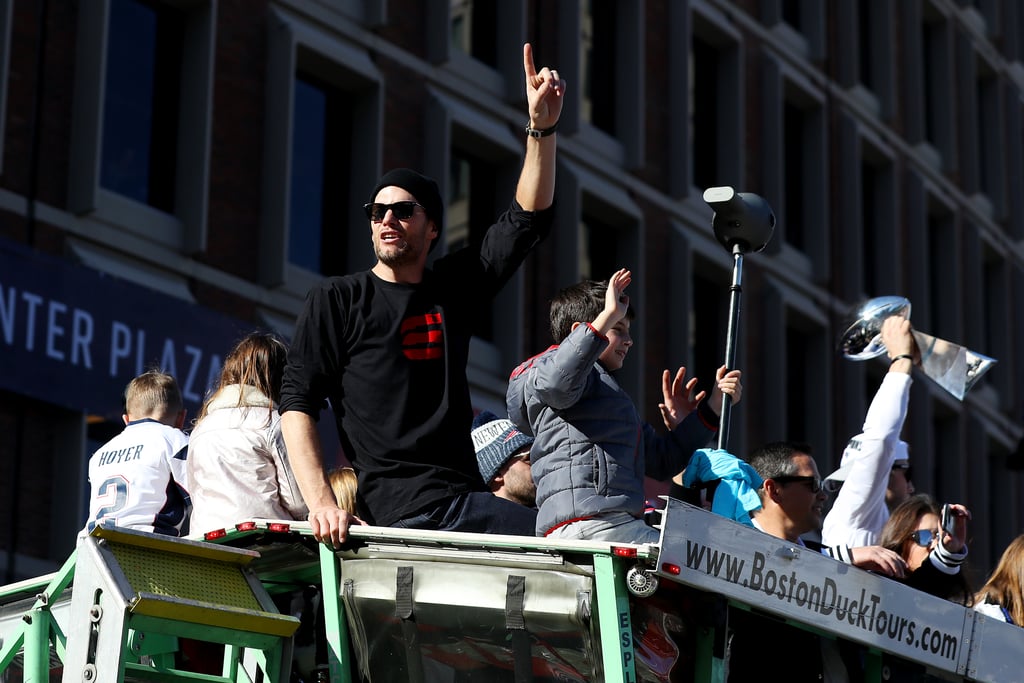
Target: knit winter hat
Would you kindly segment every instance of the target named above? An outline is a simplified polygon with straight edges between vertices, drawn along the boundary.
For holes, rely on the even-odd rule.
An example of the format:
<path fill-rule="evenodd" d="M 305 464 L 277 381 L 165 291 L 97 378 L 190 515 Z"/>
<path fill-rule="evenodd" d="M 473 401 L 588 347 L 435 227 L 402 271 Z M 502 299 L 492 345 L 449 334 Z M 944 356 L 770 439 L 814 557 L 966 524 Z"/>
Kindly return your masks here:
<path fill-rule="evenodd" d="M 471 434 L 478 462 L 478 468 L 485 484 L 490 484 L 498 472 L 513 455 L 524 448 L 532 445 L 534 439 L 521 432 L 510 420 L 500 418 L 488 411 L 482 411 L 474 420 Z"/>
<path fill-rule="evenodd" d="M 383 175 L 371 194 L 369 201 L 374 202 L 378 193 L 385 187 L 394 186 L 404 189 L 414 196 L 417 202 L 422 205 L 428 218 L 434 221 L 438 232 L 438 237 L 433 240 L 430 246 L 431 250 L 436 246 L 443 228 L 444 206 L 437 183 L 433 180 L 415 171 L 405 168 L 397 168 L 389 171 Z"/>

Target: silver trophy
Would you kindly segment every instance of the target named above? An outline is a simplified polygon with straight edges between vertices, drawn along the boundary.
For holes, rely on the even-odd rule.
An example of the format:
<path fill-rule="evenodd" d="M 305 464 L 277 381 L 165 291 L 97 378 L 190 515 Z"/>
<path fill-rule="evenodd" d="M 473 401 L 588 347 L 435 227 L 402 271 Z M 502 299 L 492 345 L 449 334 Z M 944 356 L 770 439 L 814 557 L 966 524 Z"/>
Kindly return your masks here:
<path fill-rule="evenodd" d="M 962 401 L 967 392 L 997 360 L 988 357 L 951 342 L 926 334 L 915 329 L 913 334 L 921 355 L 921 368 L 924 374 L 953 396 Z M 882 342 L 880 332 L 883 321 L 892 316 L 910 318 L 911 304 L 905 297 L 884 296 L 871 299 L 861 305 L 852 313 L 839 342 L 839 351 L 847 358 L 853 360 L 866 360 L 886 353 L 886 348 Z"/>

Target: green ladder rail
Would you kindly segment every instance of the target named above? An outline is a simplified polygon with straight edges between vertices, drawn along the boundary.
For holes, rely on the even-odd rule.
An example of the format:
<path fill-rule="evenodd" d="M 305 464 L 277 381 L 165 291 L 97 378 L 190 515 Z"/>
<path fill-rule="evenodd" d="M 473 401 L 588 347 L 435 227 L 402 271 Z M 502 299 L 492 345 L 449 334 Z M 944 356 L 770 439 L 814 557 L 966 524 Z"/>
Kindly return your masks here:
<path fill-rule="evenodd" d="M 269 595 L 249 566 L 259 555 L 253 551 L 123 529 L 99 527 L 78 543 L 63 675 L 63 683 L 120 683 L 127 678 L 149 680 L 251 681 L 262 677 L 274 682 L 289 680 L 292 636 L 299 625 L 296 618 L 279 614 Z M 221 677 L 176 668 L 174 655 L 182 638 L 226 645 Z"/>
<path fill-rule="evenodd" d="M 0 605 L 9 606 L 3 610 L 2 620 L 10 626 L 3 630 L 3 639 L 0 643 L 0 672 L 6 671 L 19 654 L 22 658 L 23 680 L 27 683 L 48 681 L 51 667 L 51 648 L 55 653 L 57 661 L 63 662 L 66 650 L 66 636 L 52 610 L 71 583 L 74 575 L 75 556 L 73 553 L 58 572 L 0 588 Z"/>

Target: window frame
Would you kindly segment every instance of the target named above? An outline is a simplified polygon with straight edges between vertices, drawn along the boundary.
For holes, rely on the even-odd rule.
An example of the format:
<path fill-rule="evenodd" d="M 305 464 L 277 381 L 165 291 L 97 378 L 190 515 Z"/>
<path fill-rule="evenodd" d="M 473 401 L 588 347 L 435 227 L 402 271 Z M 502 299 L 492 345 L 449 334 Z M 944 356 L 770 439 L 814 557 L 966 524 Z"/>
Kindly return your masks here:
<path fill-rule="evenodd" d="M 616 98 L 616 134 L 612 135 L 583 119 L 582 110 L 583 88 L 569 87 L 558 131 L 570 134 L 588 151 L 606 159 L 615 166 L 630 169 L 641 168 L 645 162 L 644 148 L 646 144 L 644 118 L 646 108 L 644 30 L 645 4 L 642 0 L 626 3 L 616 3 L 617 30 L 614 38 L 618 52 L 622 57 L 618 59 L 615 77 L 618 94 Z M 581 29 L 581 4 L 577 2 L 561 2 L 557 4 L 559 50 L 557 60 L 559 71 L 569 83 L 582 83 L 582 62 L 579 46 Z"/>
<path fill-rule="evenodd" d="M 460 80 L 468 78 L 485 93 L 510 101 L 520 101 L 523 97 L 523 65 L 520 57 L 527 33 L 527 0 L 504 0 L 496 4 L 497 22 L 504 29 L 497 31 L 495 50 L 497 64 L 493 67 L 460 50 L 453 49 L 451 43 L 451 0 L 425 0 L 425 17 L 428 24 L 425 32 L 427 60 L 456 75 Z"/>
<path fill-rule="evenodd" d="M 716 181 L 716 186 L 726 185 L 741 186 L 745 180 L 745 117 L 745 91 L 746 77 L 744 41 L 730 21 L 719 11 L 696 3 L 691 9 L 689 38 L 686 53 L 686 110 L 675 113 L 677 120 L 688 121 L 687 129 L 683 132 L 687 137 L 688 154 L 685 158 L 688 193 L 700 198 L 703 190 L 696 185 L 694 165 L 697 159 L 693 143 L 690 98 L 688 94 L 693 86 L 689 79 L 693 58 L 692 43 L 695 37 L 715 48 L 718 55 L 717 65 L 720 72 L 725 71 L 727 79 L 719 76 L 721 81 L 732 81 L 732 87 L 720 89 L 717 94 L 716 110 L 725 113 L 718 117 L 721 127 L 718 131 L 720 150 L 716 156 L 719 177 Z"/>
<path fill-rule="evenodd" d="M 90 11 L 79 11 L 78 16 L 74 97 L 68 178 L 68 209 L 73 213 L 99 222 L 163 248 L 185 253 L 195 253 L 204 250 L 207 241 L 209 188 L 217 0 L 167 0 L 166 4 L 182 11 L 185 17 L 181 83 L 178 104 L 178 135 L 174 214 L 169 214 L 104 188 L 101 184 L 102 142 L 108 35 L 111 0 L 96 0 Z"/>
<path fill-rule="evenodd" d="M 292 140 L 295 80 L 304 63 L 303 54 L 316 63 L 315 74 L 337 86 L 360 95 L 354 99 L 353 128 L 361 133 L 352 137 L 349 197 L 361 197 L 380 174 L 380 144 L 383 127 L 384 78 L 363 48 L 322 27 L 281 8 L 270 8 L 264 132 L 263 181 L 263 207 L 260 228 L 260 281 L 264 286 L 279 287 L 298 299 L 325 276 L 290 263 L 288 252 L 290 223 Z M 347 231 L 345 269 L 350 270 L 364 263 L 366 236 L 360 226 L 367 224 L 359 201 L 351 201 L 346 214 L 345 225 L 355 227 Z"/>
<path fill-rule="evenodd" d="M 831 236 L 828 230 L 815 230 L 815 226 L 827 226 L 829 219 L 828 165 L 829 161 L 828 124 L 825 92 L 793 67 L 771 55 L 766 55 L 764 64 L 763 113 L 764 127 L 761 181 L 765 198 L 770 197 L 777 219 L 774 236 L 767 248 L 768 252 L 784 260 L 787 266 L 820 282 L 828 281 L 831 270 L 829 259 Z M 787 103 L 792 105 L 811 118 L 818 129 L 809 146 L 804 138 L 795 146 L 804 151 L 804 183 L 810 186 L 803 194 L 804 240 L 803 250 L 786 241 L 787 213 L 785 186 L 788 181 L 785 150 L 794 146 L 792 142 L 785 140 Z"/>

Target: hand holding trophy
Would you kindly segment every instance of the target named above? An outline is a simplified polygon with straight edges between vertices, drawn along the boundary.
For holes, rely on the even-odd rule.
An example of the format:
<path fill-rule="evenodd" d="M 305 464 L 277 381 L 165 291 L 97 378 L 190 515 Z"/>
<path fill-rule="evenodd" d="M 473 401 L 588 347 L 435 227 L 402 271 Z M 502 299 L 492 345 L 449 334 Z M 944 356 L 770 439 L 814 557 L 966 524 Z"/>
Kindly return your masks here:
<path fill-rule="evenodd" d="M 970 350 L 964 347 L 914 329 L 913 334 L 921 356 L 921 368 L 925 375 L 956 398 L 962 401 L 967 392 L 997 360 Z M 857 307 L 850 315 L 839 342 L 839 351 L 849 360 L 866 360 L 886 353 L 886 348 L 882 342 L 880 332 L 882 324 L 890 316 L 910 317 L 911 303 L 906 298 L 897 296 L 884 296 L 871 299 Z"/>

